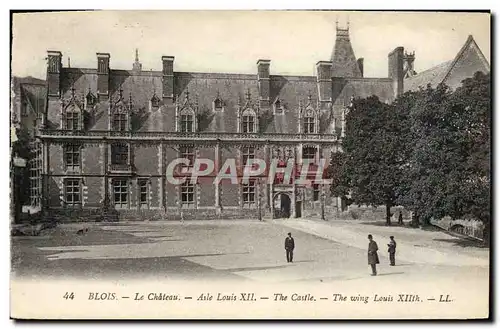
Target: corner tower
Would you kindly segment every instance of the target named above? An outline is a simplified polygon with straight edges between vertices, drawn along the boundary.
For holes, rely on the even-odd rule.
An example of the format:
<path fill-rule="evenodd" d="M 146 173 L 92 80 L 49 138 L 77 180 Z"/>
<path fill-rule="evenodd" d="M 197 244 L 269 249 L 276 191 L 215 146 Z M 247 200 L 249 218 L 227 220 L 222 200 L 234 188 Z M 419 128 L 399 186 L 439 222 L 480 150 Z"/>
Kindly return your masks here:
<path fill-rule="evenodd" d="M 332 52 L 331 58 L 332 66 L 332 77 L 363 77 L 362 71 L 356 58 L 350 41 L 349 32 L 349 22 L 346 28 L 339 28 L 338 22 L 336 22 L 336 39 L 334 48 Z"/>

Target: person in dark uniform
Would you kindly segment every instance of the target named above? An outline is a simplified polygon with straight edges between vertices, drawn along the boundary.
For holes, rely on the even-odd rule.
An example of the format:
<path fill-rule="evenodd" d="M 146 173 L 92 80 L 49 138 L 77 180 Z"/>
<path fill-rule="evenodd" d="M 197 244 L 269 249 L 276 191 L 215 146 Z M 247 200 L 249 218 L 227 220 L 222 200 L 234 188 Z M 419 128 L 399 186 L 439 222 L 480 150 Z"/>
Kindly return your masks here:
<path fill-rule="evenodd" d="M 390 236 L 390 242 L 388 245 L 388 249 L 390 261 L 390 265 L 393 266 L 395 266 L 395 262 L 396 244 L 397 246 L 395 239 L 394 241 L 394 236 Z"/>
<path fill-rule="evenodd" d="M 371 265 L 372 272 L 371 276 L 375 276 L 377 275 L 376 264 L 379 264 L 379 260 L 378 253 L 377 254 L 378 248 L 377 244 L 373 239 L 373 238 L 371 234 L 369 234 L 368 237 L 369 241 L 368 252 L 368 264 Z"/>
<path fill-rule="evenodd" d="M 398 219 L 398 223 L 399 225 L 403 225 L 403 216 L 401 210 L 399 213 Z"/>
<path fill-rule="evenodd" d="M 291 263 L 292 261 L 293 263 L 293 251 L 295 247 L 294 240 L 291 235 L 291 233 L 288 233 L 288 237 L 286 237 L 285 242 L 285 246 L 287 262 Z"/>

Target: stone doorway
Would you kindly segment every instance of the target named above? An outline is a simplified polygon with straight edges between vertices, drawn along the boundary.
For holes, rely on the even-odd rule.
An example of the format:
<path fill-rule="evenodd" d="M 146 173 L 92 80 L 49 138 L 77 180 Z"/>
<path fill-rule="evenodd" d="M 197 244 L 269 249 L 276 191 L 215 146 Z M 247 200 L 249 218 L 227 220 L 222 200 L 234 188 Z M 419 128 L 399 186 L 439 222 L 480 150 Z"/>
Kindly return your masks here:
<path fill-rule="evenodd" d="M 289 218 L 291 215 L 291 200 L 290 196 L 286 193 L 276 193 L 273 199 L 274 209 L 274 218 Z"/>

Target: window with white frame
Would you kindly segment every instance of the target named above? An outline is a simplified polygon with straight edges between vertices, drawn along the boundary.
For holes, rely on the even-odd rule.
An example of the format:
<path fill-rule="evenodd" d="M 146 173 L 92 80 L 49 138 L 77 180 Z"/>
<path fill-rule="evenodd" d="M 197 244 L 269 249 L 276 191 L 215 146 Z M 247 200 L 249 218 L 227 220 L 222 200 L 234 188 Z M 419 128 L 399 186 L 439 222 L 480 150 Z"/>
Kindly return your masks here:
<path fill-rule="evenodd" d="M 149 206 L 149 181 L 146 179 L 140 179 L 139 178 L 138 183 L 139 207 L 142 208 L 148 208 Z"/>
<path fill-rule="evenodd" d="M 80 205 L 82 200 L 81 193 L 81 179 L 68 178 L 64 180 L 64 192 L 65 202 L 66 204 L 71 206 Z"/>
<path fill-rule="evenodd" d="M 192 146 L 184 145 L 179 147 L 180 158 L 186 159 L 190 162 L 186 165 L 182 164 L 182 168 L 183 167 L 191 168 L 193 165 L 195 160 L 195 156 L 194 149 Z"/>
<path fill-rule="evenodd" d="M 304 118 L 304 133 L 308 134 L 312 134 L 315 133 L 315 118 L 313 113 L 311 112 L 313 111 L 308 111 L 308 112 Z"/>
<path fill-rule="evenodd" d="M 195 186 L 188 180 L 181 185 L 181 205 L 184 207 L 190 207 L 194 206 L 195 201 Z"/>
<path fill-rule="evenodd" d="M 245 184 L 242 184 L 242 198 L 243 206 L 245 207 L 249 207 L 253 205 L 255 205 L 256 199 L 256 187 L 255 182 L 256 181 L 253 180 L 249 181 Z"/>
<path fill-rule="evenodd" d="M 180 132 L 187 133 L 195 132 L 194 131 L 194 116 L 192 113 L 188 113 L 186 112 L 180 115 Z"/>
<path fill-rule="evenodd" d="M 243 113 L 242 122 L 242 132 L 245 133 L 255 133 L 256 131 L 256 118 L 255 114 L 250 111 L 247 111 Z"/>
<path fill-rule="evenodd" d="M 255 148 L 252 146 L 244 146 L 242 149 L 242 163 L 240 163 L 244 166 L 246 166 L 248 162 L 248 160 L 256 158 L 255 157 Z"/>
<path fill-rule="evenodd" d="M 81 157 L 81 145 L 75 144 L 69 144 L 64 147 L 64 162 L 66 170 L 73 171 L 79 171 L 80 167 Z"/>
<path fill-rule="evenodd" d="M 76 111 L 69 111 L 65 113 L 66 123 L 66 129 L 69 130 L 79 130 L 80 128 L 80 113 Z"/>
<path fill-rule="evenodd" d="M 114 179 L 113 182 L 113 193 L 114 197 L 113 198 L 115 207 L 118 208 L 128 208 L 128 180 L 126 179 Z"/>
<path fill-rule="evenodd" d="M 116 131 L 127 131 L 128 129 L 128 122 L 127 113 L 116 112 L 112 114 L 113 120 L 112 129 Z"/>
<path fill-rule="evenodd" d="M 42 147 L 40 142 L 35 142 L 34 146 L 32 150 L 32 157 L 29 161 L 30 175 L 30 205 L 33 207 L 41 207 L 41 191 L 42 169 Z"/>

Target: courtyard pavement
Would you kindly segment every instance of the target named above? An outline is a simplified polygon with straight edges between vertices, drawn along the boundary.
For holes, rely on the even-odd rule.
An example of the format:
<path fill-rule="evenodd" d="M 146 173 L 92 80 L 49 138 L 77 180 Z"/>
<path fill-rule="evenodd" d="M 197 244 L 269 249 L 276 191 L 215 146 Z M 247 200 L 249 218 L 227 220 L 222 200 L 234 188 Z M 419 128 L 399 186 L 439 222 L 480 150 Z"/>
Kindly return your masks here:
<path fill-rule="evenodd" d="M 289 219 L 263 222 L 247 220 L 235 221 L 135 222 L 80 224 L 64 224 L 34 237 L 12 237 L 12 269 L 16 276 L 33 278 L 59 277 L 95 279 L 107 278 L 118 279 L 147 279 L 230 280 L 275 283 L 282 282 L 319 282 L 361 280 L 370 279 L 366 256 L 367 234 L 372 233 L 380 248 L 379 281 L 412 280 L 420 278 L 443 277 L 450 280 L 488 284 L 489 250 L 470 245 L 443 232 L 432 232 L 395 226 L 387 227 L 374 222 L 368 223 L 349 221 L 320 221 L 300 219 Z M 397 266 L 389 267 L 386 246 L 390 235 L 394 235 L 398 243 Z M 296 242 L 294 263 L 288 264 L 285 257 L 284 240 L 287 232 L 291 232 Z M 88 227 L 88 232 L 81 235 L 76 233 L 81 227 Z"/>

